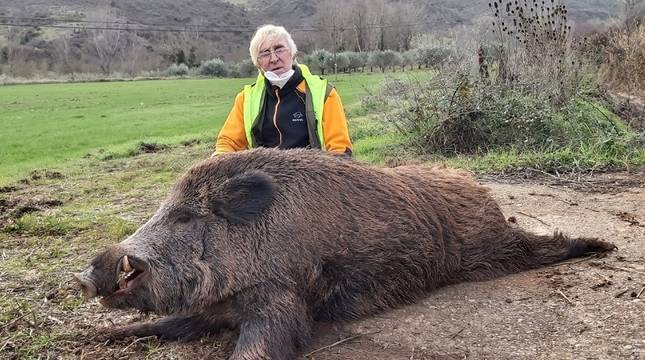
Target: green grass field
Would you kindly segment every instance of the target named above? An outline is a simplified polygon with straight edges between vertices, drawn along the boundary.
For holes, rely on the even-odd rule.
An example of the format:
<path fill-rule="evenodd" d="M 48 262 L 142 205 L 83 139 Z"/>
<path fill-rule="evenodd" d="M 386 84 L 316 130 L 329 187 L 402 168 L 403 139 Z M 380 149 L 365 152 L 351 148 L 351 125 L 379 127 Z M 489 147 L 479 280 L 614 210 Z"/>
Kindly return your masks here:
<path fill-rule="evenodd" d="M 235 94 L 247 83 L 254 79 L 192 79 L 188 80 L 167 80 L 2 86 L 0 90 L 0 184 L 17 180 L 34 170 L 65 166 L 67 162 L 76 160 L 86 156 L 99 156 L 112 153 L 124 153 L 133 148 L 141 141 L 171 144 L 190 139 L 199 139 L 209 142 L 213 142 L 233 103 Z M 349 75 L 333 75 L 328 78 L 336 85 L 350 116 L 366 89 L 375 87 L 391 74 L 353 74 Z"/>

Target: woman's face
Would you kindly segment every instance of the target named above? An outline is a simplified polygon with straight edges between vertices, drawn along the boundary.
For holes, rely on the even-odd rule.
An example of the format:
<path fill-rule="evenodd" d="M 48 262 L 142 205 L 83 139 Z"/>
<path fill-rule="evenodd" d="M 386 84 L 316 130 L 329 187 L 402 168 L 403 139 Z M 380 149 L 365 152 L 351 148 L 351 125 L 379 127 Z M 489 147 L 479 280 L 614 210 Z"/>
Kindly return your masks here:
<path fill-rule="evenodd" d="M 257 61 L 260 69 L 263 73 L 267 71 L 271 71 L 278 75 L 280 75 L 292 69 L 293 63 L 293 55 L 289 47 L 286 39 L 280 39 L 276 40 L 266 40 L 260 45 L 260 49 Z"/>

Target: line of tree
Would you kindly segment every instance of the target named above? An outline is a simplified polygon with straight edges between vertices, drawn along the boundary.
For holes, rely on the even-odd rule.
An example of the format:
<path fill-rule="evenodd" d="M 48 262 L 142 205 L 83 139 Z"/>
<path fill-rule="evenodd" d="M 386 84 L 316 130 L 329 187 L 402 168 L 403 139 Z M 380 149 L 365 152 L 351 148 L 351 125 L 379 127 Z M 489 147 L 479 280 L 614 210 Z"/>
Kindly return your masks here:
<path fill-rule="evenodd" d="M 400 71 L 427 68 L 441 68 L 445 63 L 455 60 L 456 54 L 450 48 L 434 47 L 424 47 L 403 52 L 398 52 L 390 50 L 365 52 L 355 52 L 347 51 L 339 53 L 334 57 L 330 51 L 322 49 L 316 50 L 308 54 L 298 55 L 297 62 L 308 65 L 315 73 L 323 75 L 329 74 L 335 71 L 339 73 Z M 192 65 L 186 62 L 181 62 L 173 64 L 164 71 L 162 75 L 171 76 L 191 76 L 196 75 L 212 77 L 251 77 L 256 75 L 257 71 L 250 59 L 233 62 L 226 62 L 218 58 L 205 61 L 198 65 Z"/>

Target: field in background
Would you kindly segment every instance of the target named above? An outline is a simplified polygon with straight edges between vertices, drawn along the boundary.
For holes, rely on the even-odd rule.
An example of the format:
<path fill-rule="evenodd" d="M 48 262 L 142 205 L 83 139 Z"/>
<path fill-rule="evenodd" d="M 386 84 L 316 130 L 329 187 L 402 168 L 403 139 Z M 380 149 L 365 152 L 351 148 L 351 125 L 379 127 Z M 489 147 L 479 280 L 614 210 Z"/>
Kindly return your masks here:
<path fill-rule="evenodd" d="M 0 87 L 0 129 L 0 184 L 14 181 L 29 174 L 32 170 L 55 168 L 84 157 L 118 157 L 134 150 L 139 142 L 162 144 L 178 144 L 183 141 L 198 140 L 212 143 L 231 107 L 236 93 L 254 79 L 202 79 L 198 80 L 177 80 L 83 83 L 8 86 Z M 386 76 L 408 76 L 400 74 L 390 74 L 373 74 L 334 75 L 327 77 L 336 85 L 350 117 L 358 111 L 360 99 L 367 89 L 377 87 Z"/>

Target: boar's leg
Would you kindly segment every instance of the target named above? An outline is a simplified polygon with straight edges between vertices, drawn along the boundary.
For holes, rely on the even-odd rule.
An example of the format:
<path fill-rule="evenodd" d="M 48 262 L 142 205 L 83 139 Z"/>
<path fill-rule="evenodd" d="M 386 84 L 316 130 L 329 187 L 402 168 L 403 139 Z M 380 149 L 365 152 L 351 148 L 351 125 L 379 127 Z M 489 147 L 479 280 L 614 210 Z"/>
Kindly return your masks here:
<path fill-rule="evenodd" d="M 240 322 L 240 335 L 235 349 L 229 360 L 278 360 L 295 358 L 296 352 L 304 347 L 311 334 L 312 318 L 303 299 L 296 295 L 292 290 L 267 286 L 257 286 L 239 295 L 237 299 Z"/>
<path fill-rule="evenodd" d="M 216 333 L 226 329 L 232 329 L 237 326 L 237 322 L 230 311 L 230 307 L 217 304 L 212 309 L 202 312 L 189 314 L 168 316 L 160 320 L 153 322 L 144 322 L 138 323 L 108 331 L 107 337 L 113 339 L 118 339 L 132 336 L 137 337 L 157 336 L 160 340 L 169 340 L 188 341 L 197 340 L 207 335 Z"/>

